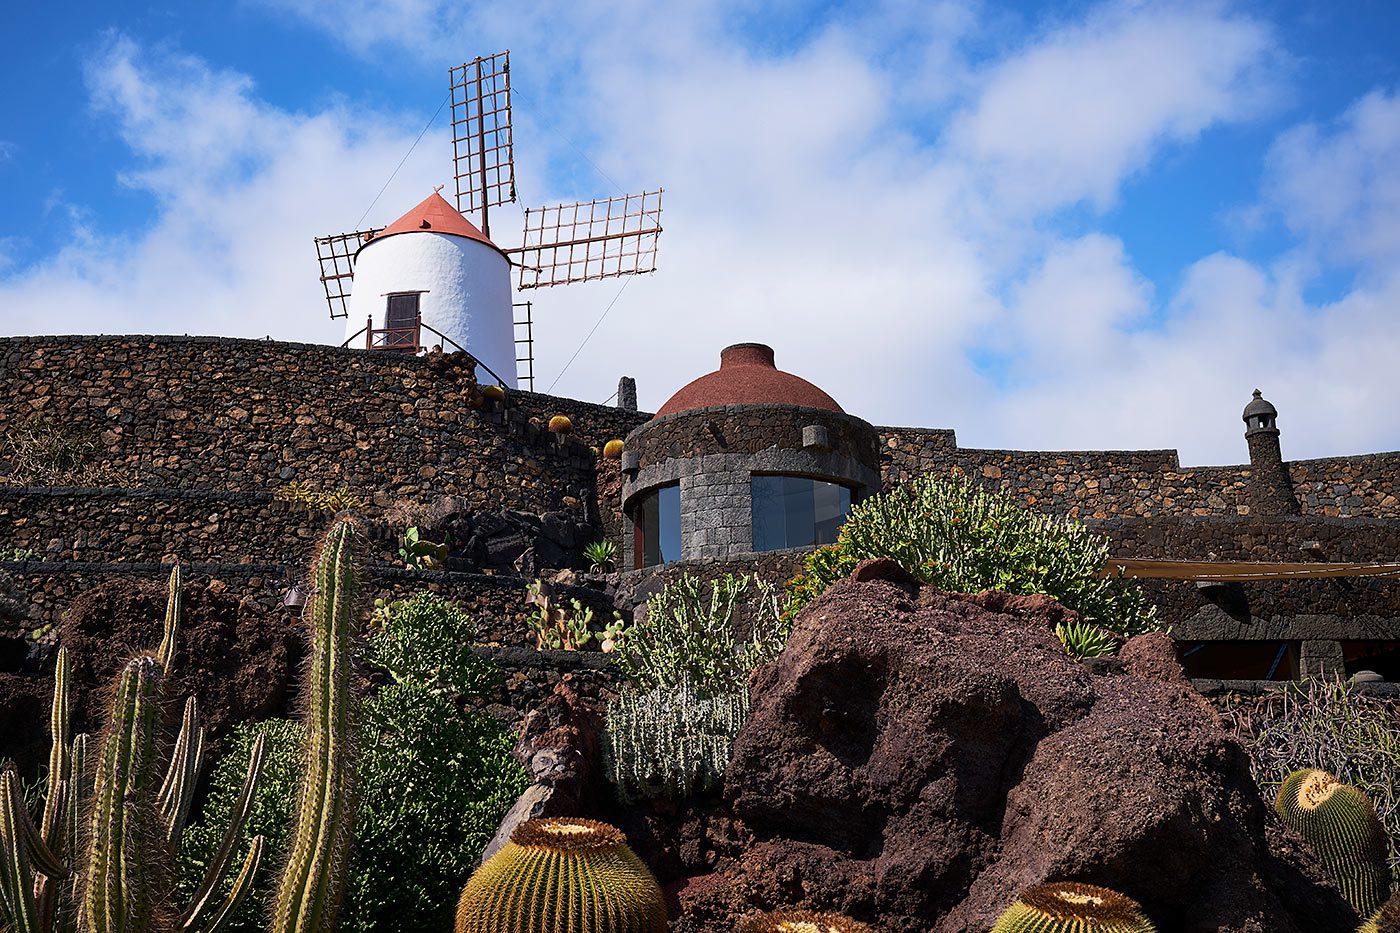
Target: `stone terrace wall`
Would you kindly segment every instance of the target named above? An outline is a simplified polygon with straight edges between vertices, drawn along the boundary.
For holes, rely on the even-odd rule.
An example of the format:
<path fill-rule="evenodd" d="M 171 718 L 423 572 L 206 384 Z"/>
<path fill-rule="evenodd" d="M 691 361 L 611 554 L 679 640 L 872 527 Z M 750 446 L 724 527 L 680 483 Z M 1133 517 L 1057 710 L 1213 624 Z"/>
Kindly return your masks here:
<path fill-rule="evenodd" d="M 1303 562 L 1387 562 L 1400 561 L 1400 520 L 1369 518 L 1336 519 L 1313 516 L 1284 516 L 1274 517 L 1229 516 L 1204 518 L 1192 517 L 1123 518 L 1085 521 L 1086 525 L 1109 535 L 1115 556 L 1136 558 Z"/>
<path fill-rule="evenodd" d="M 108 450 L 102 463 L 137 478 L 139 485 L 243 491 L 268 490 L 293 479 L 329 487 L 345 484 L 364 493 L 383 489 L 397 496 L 456 494 L 497 509 L 507 504 L 537 512 L 559 508 L 562 498 L 593 487 L 595 457 L 588 448 L 626 434 L 647 415 L 525 392 L 512 392 L 504 409 L 478 408 L 472 362 L 464 354 L 419 358 L 314 345 L 203 337 L 19 337 L 0 339 L 0 427 L 37 415 L 98 434 Z M 572 443 L 561 446 L 542 427 L 550 415 L 568 414 L 575 427 Z"/>
<path fill-rule="evenodd" d="M 1400 519 L 1400 451 L 1367 455 L 1290 462 L 1286 464 L 1294 487 L 1294 492 L 1303 513 L 1337 517 L 1366 516 Z"/>
<path fill-rule="evenodd" d="M 1247 487 L 1252 471 L 1249 465 L 1181 467 L 1176 450 L 1040 452 L 960 448 L 952 430 L 880 427 L 882 472 L 887 488 L 929 472 L 944 472 L 956 468 L 1013 494 L 1037 510 L 1084 519 L 1130 516 L 1233 516 L 1250 514 Z M 1303 515 L 1400 518 L 1400 452 L 1288 462 L 1287 465 Z"/>

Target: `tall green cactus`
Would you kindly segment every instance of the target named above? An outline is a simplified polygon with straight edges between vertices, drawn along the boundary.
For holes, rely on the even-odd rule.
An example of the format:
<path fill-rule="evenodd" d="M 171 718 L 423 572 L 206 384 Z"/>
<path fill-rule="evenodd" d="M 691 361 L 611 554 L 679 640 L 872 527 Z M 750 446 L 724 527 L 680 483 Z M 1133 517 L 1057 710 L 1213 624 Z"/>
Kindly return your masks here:
<path fill-rule="evenodd" d="M 1387 862 L 1387 844 L 1385 832 L 1369 797 L 1359 789 L 1341 782 L 1329 772 L 1319 769 L 1301 769 L 1289 775 L 1280 788 L 1275 807 L 1285 822 L 1302 836 L 1322 862 L 1348 902 L 1364 917 L 1373 912 L 1389 896 L 1391 878 Z"/>
<path fill-rule="evenodd" d="M 41 827 L 35 827 L 24 805 L 17 777 L 11 769 L 0 774 L 0 917 L 16 933 L 78 933 L 102 933 L 106 931 L 216 933 L 249 891 L 263 852 L 263 837 L 255 839 L 229 894 L 217 903 L 210 894 L 224 874 L 249 808 L 236 811 L 229 838 L 211 862 L 200 897 L 178 920 L 166 897 L 170 847 L 179 839 L 197 778 L 204 739 L 195 702 L 189 700 L 170 767 L 162 773 L 155 746 L 165 702 L 166 665 L 173 663 L 181 613 L 179 566 L 173 569 L 162 642 L 157 656 L 141 655 L 128 663 L 114 686 L 111 719 L 94 768 L 85 734 L 69 740 L 71 712 L 70 673 L 66 649 L 59 650 L 49 728 L 52 745 Z M 261 755 L 255 755 L 244 782 L 243 797 L 251 801 L 261 764 Z"/>
<path fill-rule="evenodd" d="M 1137 902 L 1111 889 L 1087 884 L 1060 882 L 1034 886 L 1023 892 L 1001 916 L 992 929 L 992 933 L 1155 933 L 1155 928 Z"/>
<path fill-rule="evenodd" d="M 156 799 L 161 782 L 157 744 L 164 676 L 159 660 L 150 656 L 138 656 L 129 662 L 120 675 L 112 703 L 108 731 L 103 740 L 98 765 L 83 878 L 80 924 L 85 933 L 149 933 L 169 927 L 161 908 L 161 891 L 166 879 L 160 871 L 162 859 L 152 855 L 160 837 Z"/>
<path fill-rule="evenodd" d="M 667 918 L 661 891 L 653 875 L 627 845 L 623 833 L 609 825 L 585 819 L 537 819 L 520 824 L 504 847 L 484 863 L 470 879 L 459 897 L 455 933 L 552 933 L 563 928 L 575 933 L 667 933 Z"/>
<path fill-rule="evenodd" d="M 274 902 L 272 933 L 320 933 L 333 929 L 343 890 L 357 802 L 352 761 L 356 744 L 355 705 L 351 681 L 353 643 L 358 631 L 360 584 L 356 552 L 361 534 L 356 522 L 343 518 L 334 525 L 322 543 L 313 566 L 313 593 L 309 608 L 311 645 L 307 677 L 307 714 L 303 772 L 296 828 Z"/>
<path fill-rule="evenodd" d="M 1400 893 L 1395 893 L 1372 915 L 1359 927 L 1357 933 L 1400 933 Z"/>

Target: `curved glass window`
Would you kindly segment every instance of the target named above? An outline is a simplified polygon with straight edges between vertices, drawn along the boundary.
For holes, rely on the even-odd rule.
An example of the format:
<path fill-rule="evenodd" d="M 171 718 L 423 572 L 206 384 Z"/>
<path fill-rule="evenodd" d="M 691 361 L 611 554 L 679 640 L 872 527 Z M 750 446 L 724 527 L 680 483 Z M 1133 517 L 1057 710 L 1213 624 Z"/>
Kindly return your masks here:
<path fill-rule="evenodd" d="M 751 481 L 752 511 L 752 545 L 754 552 L 834 543 L 851 506 L 851 490 L 839 484 L 805 477 L 778 475 L 754 475 Z"/>
<path fill-rule="evenodd" d="M 681 556 L 681 518 L 679 485 L 672 484 L 647 493 L 641 500 L 636 510 L 634 533 L 635 566 L 639 568 L 677 561 Z"/>

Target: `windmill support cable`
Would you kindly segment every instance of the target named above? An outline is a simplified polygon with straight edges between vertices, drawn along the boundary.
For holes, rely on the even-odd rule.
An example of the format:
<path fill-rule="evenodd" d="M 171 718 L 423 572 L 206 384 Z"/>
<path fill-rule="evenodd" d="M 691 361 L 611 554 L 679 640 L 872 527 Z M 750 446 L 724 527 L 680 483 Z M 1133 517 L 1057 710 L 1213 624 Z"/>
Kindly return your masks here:
<path fill-rule="evenodd" d="M 581 352 L 616 303 L 625 291 L 632 280 L 630 277 L 625 279 L 622 286 L 599 318 L 595 323 L 563 368 L 550 385 L 545 394 L 549 394 Z"/>
<path fill-rule="evenodd" d="M 435 112 L 388 178 L 362 216 L 355 224 L 355 228 L 358 229 L 397 174 L 439 116 L 443 108 L 451 97 L 451 91 L 444 98 Z"/>
<path fill-rule="evenodd" d="M 605 180 L 620 194 L 625 194 L 624 189 L 595 163 L 591 160 L 583 149 L 570 137 L 562 131 L 556 128 L 551 130 L 553 134 L 561 138 Z M 524 98 L 528 99 L 527 95 L 521 95 L 518 86 L 512 86 L 512 92 L 517 100 Z"/>

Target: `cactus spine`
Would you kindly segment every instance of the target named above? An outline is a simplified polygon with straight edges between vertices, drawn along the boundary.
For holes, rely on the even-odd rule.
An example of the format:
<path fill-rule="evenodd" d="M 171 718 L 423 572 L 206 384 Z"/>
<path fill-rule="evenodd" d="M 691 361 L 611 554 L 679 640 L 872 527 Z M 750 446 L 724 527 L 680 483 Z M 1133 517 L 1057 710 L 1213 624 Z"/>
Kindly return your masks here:
<path fill-rule="evenodd" d="M 1357 933 L 1400 933 L 1400 892 L 1393 895 L 1368 919 L 1359 927 Z"/>
<path fill-rule="evenodd" d="M 455 933 L 551 933 L 566 929 L 574 933 L 667 933 L 667 918 L 660 888 L 651 873 L 627 845 L 623 833 L 610 825 L 582 819 L 545 819 L 528 821 L 516 828 L 507 844 L 479 868 L 466 885 L 458 902 Z"/>
<path fill-rule="evenodd" d="M 338 520 L 322 543 L 313 568 L 314 590 L 310 607 L 311 646 L 306 680 L 308 693 L 303 772 L 296 829 L 274 903 L 272 933 L 317 933 L 334 929 L 353 830 L 356 797 L 351 764 L 355 743 L 354 704 L 351 684 L 352 648 L 358 629 L 359 574 L 356 561 L 359 527 L 351 520 Z"/>
<path fill-rule="evenodd" d="M 992 929 L 992 933 L 1155 933 L 1155 928 L 1137 902 L 1111 889 L 1080 883 L 1051 883 L 1032 887 L 1023 892 L 1001 916 Z"/>
<path fill-rule="evenodd" d="M 746 917 L 738 926 L 738 933 L 875 933 L 870 926 L 838 914 L 828 913 L 817 913 L 793 910 L 773 912 Z"/>
<path fill-rule="evenodd" d="M 1390 874 L 1387 863 L 1387 846 L 1385 832 L 1369 797 L 1359 789 L 1341 782 L 1329 772 L 1318 769 L 1302 769 L 1289 775 L 1280 788 L 1275 807 L 1285 822 L 1302 836 L 1322 862 L 1348 902 L 1364 917 L 1374 911 L 1390 894 Z"/>
<path fill-rule="evenodd" d="M 157 886 L 165 881 L 159 869 L 162 860 L 151 856 L 159 838 L 156 799 L 160 784 L 156 744 L 164 677 L 161 665 L 154 657 L 140 656 L 131 660 L 120 675 L 111 708 L 111 716 L 98 764 L 80 910 L 82 928 L 89 933 L 145 933 L 164 928 L 157 902 Z"/>

